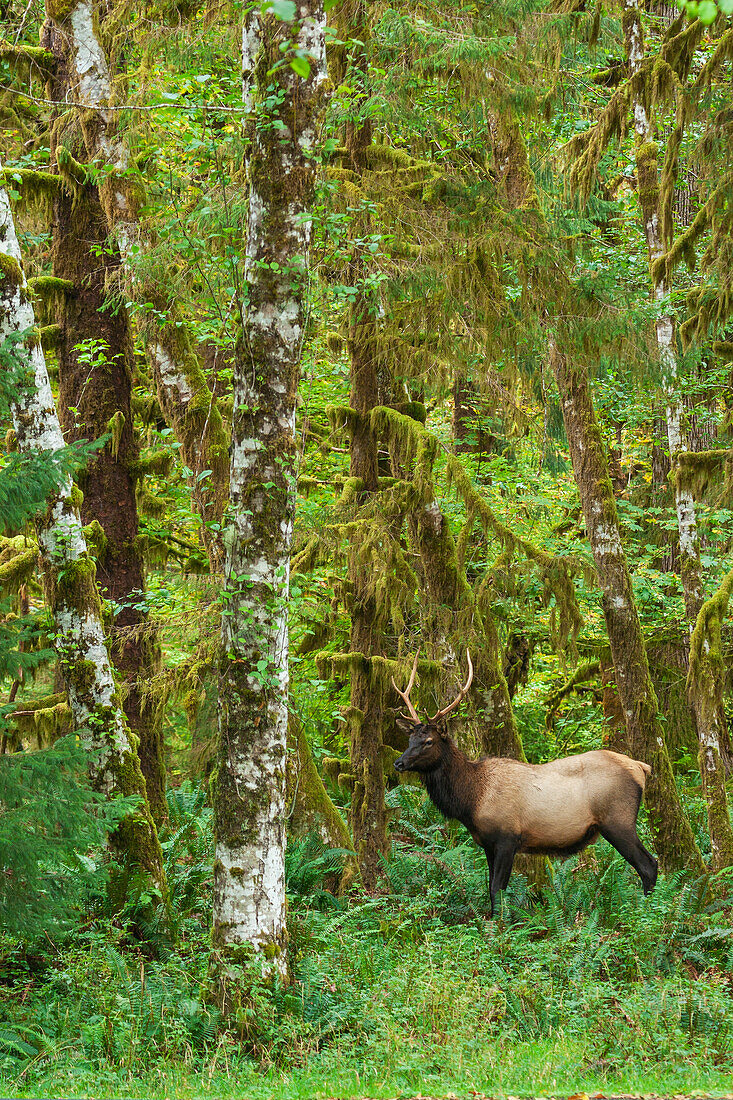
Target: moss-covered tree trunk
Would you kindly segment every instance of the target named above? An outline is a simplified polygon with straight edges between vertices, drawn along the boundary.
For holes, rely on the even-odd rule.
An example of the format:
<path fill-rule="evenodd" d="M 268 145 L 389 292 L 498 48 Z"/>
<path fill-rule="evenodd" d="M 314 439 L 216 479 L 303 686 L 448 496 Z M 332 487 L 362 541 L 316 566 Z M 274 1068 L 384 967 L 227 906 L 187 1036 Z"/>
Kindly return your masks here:
<path fill-rule="evenodd" d="M 160 657 L 156 628 L 141 605 L 144 601 L 145 578 L 139 540 L 136 481 L 140 473 L 140 454 L 131 416 L 132 342 L 127 312 L 120 301 L 110 308 L 109 289 L 119 281 L 120 257 L 110 245 L 104 190 L 88 180 L 84 165 L 95 153 L 84 137 L 95 125 L 92 114 L 85 115 L 85 127 L 80 131 L 71 112 L 58 118 L 53 132 L 51 154 L 68 185 L 58 189 L 53 208 L 52 247 L 54 276 L 67 281 L 74 289 L 58 312 L 61 335 L 58 346 L 60 419 L 66 440 L 96 439 L 109 432 L 111 441 L 96 454 L 80 484 L 83 490 L 82 521 L 101 524 L 97 548 L 97 580 L 104 596 L 119 607 L 112 630 L 112 657 L 124 684 L 123 705 L 130 727 L 139 739 L 139 754 L 151 809 L 158 822 L 167 816 L 162 728 L 163 713 L 150 682 L 159 671 Z M 70 99 L 88 72 L 80 74 L 86 55 L 78 41 L 72 45 L 66 32 L 50 19 L 44 29 L 44 43 L 57 59 L 56 74 L 49 86 L 54 100 Z"/>
<path fill-rule="evenodd" d="M 651 71 L 644 63 L 645 52 L 639 0 L 625 0 L 623 26 L 630 77 L 630 101 L 635 137 L 639 207 L 646 239 L 654 297 L 662 305 L 671 290 L 663 276 L 665 247 L 662 226 L 671 219 L 662 208 L 658 172 L 658 148 L 654 139 L 649 90 Z M 681 467 L 680 458 L 688 449 L 684 429 L 684 403 L 679 390 L 678 365 L 674 339 L 674 317 L 669 313 L 661 313 L 656 322 L 656 335 L 666 407 L 667 432 L 679 534 L 680 568 L 688 624 L 691 632 L 704 602 L 703 573 L 694 497 Z M 732 842 L 725 798 L 725 772 L 720 747 L 727 739 L 726 721 L 723 706 L 723 663 L 706 658 L 690 665 L 689 695 L 695 716 L 699 743 L 699 762 L 711 833 L 715 830 L 714 859 L 724 859 L 722 853 L 730 851 Z M 712 710 L 712 700 L 718 700 L 719 712 Z M 720 684 L 713 685 L 712 678 L 720 676 Z M 666 200 L 671 207 L 673 196 L 671 192 Z M 703 678 L 697 681 L 698 670 Z"/>
<path fill-rule="evenodd" d="M 698 727 L 700 767 L 704 794 L 706 800 L 712 864 L 715 871 L 733 865 L 733 830 L 731 825 L 725 781 L 725 769 L 721 759 L 720 746 L 724 737 L 723 685 L 725 681 L 725 670 L 722 653 L 722 628 L 733 588 L 733 570 L 725 578 L 717 592 L 700 609 L 691 641 L 688 690 L 694 703 Z"/>
<path fill-rule="evenodd" d="M 378 441 L 370 420 L 371 410 L 380 404 L 384 380 L 380 375 L 377 324 L 378 301 L 364 286 L 366 273 L 363 252 L 369 214 L 365 213 L 352 231 L 357 240 L 352 244 L 347 269 L 347 283 L 358 290 L 349 308 L 347 339 L 350 368 L 350 476 L 354 479 L 357 520 L 349 525 L 348 570 L 348 608 L 350 619 L 350 696 L 347 714 L 350 766 L 353 779 L 350 825 L 364 889 L 371 892 L 376 887 L 381 861 L 389 852 L 384 766 L 385 687 L 382 661 L 371 659 L 384 656 L 382 625 L 372 577 L 365 570 L 362 549 L 369 540 L 369 521 L 360 519 L 359 514 L 378 490 Z M 337 49 L 331 61 L 334 81 L 350 80 L 362 95 L 355 98 L 354 117 L 345 124 L 345 141 L 350 169 L 359 176 L 364 172 L 373 137 L 371 120 L 365 108 L 369 93 L 366 42 L 368 38 L 367 6 L 362 0 L 347 0 L 337 8 L 337 31 L 344 44 L 353 38 L 359 42 L 350 48 L 350 64 L 347 64 L 347 48 Z"/>
<path fill-rule="evenodd" d="M 224 537 L 227 553 L 223 606 L 217 765 L 213 783 L 215 851 L 212 973 L 215 997 L 227 1015 L 235 1012 L 244 992 L 235 965 L 250 955 L 280 974 L 286 973 L 284 872 L 287 702 L 288 698 L 288 619 L 289 563 L 295 503 L 295 406 L 306 315 L 307 272 L 311 229 L 309 214 L 315 182 L 316 131 L 325 75 L 325 35 L 322 3 L 303 0 L 297 4 L 297 24 L 287 24 L 256 9 L 246 15 L 242 38 L 244 105 L 251 113 L 247 159 L 249 182 L 249 216 L 245 268 L 248 298 L 243 307 L 242 331 L 234 366 L 234 397 L 229 506 Z M 309 59 L 309 77 L 298 76 L 283 57 L 292 40 Z"/>
<path fill-rule="evenodd" d="M 106 645 L 100 601 L 95 581 L 95 565 L 89 554 L 74 497 L 75 490 L 70 479 L 64 483 L 42 519 L 37 522 L 38 545 L 56 633 L 54 642 L 65 680 L 75 725 L 90 751 L 90 769 L 96 785 L 107 792 L 138 796 L 136 810 L 120 825 L 113 842 L 124 858 L 148 871 L 164 894 L 165 882 L 161 850 L 146 796 L 146 789 L 135 744 L 121 706 Z M 18 396 L 12 411 L 20 451 L 58 451 L 65 446 L 38 337 L 30 335 L 24 342 L 29 364 L 29 388 Z M 0 340 L 11 334 L 28 332 L 34 328 L 33 310 L 27 295 L 8 194 L 0 188 Z"/>
<path fill-rule="evenodd" d="M 181 446 L 181 457 L 192 472 L 191 485 L 194 504 L 202 520 L 201 536 L 214 573 L 223 571 L 225 553 L 221 535 L 222 518 L 228 495 L 229 441 L 216 398 L 201 367 L 196 349 L 175 302 L 171 302 L 160 289 L 140 282 L 131 263 L 133 248 L 148 243 L 142 240 L 139 211 L 145 200 L 145 183 L 131 159 L 119 121 L 119 113 L 110 109 L 114 102 L 110 71 L 99 31 L 99 14 L 90 0 L 81 0 L 62 10 L 52 3 L 47 6 L 49 17 L 43 40 L 64 63 L 58 69 L 63 81 L 64 99 L 81 104 L 86 110 L 80 115 L 86 157 L 107 169 L 100 185 L 100 201 L 123 262 L 125 279 L 134 295 L 141 300 L 154 302 L 156 320 L 148 322 L 146 345 L 162 413 Z M 158 317 L 167 318 L 161 326 Z"/>
<path fill-rule="evenodd" d="M 351 525 L 348 566 L 351 653 L 357 656 L 350 662 L 350 700 L 347 718 L 349 733 L 351 769 L 354 779 L 350 816 L 350 823 L 364 888 L 369 891 L 375 888 L 382 859 L 389 851 L 383 758 L 385 713 L 384 682 L 381 663 L 371 659 L 383 655 L 382 633 L 373 581 L 364 568 L 361 548 L 368 531 L 364 520 Z M 359 293 L 350 311 L 348 344 L 351 368 L 350 405 L 355 414 L 350 442 L 350 474 L 358 483 L 357 504 L 362 505 L 377 491 L 377 439 L 371 427 L 370 412 L 379 402 L 376 363 L 376 323 L 375 304 L 367 294 Z M 364 275 L 361 260 L 355 257 L 350 265 L 352 285 L 357 285 Z"/>
<path fill-rule="evenodd" d="M 625 0 L 624 33 L 630 77 L 630 104 L 634 130 L 637 168 L 637 191 L 642 225 L 647 243 L 654 297 L 662 305 L 670 292 L 665 279 L 654 274 L 661 269 L 657 263 L 665 254 L 662 229 L 664 217 L 661 207 L 658 171 L 658 146 L 654 139 L 649 90 L 652 71 L 644 65 L 645 53 L 639 0 Z M 679 455 L 687 450 L 684 428 L 684 404 L 679 391 L 678 366 L 674 340 L 674 317 L 668 313 L 660 316 L 656 323 L 656 338 L 660 361 L 662 383 L 666 399 L 666 420 L 670 462 L 672 466 L 680 548 L 680 568 L 687 616 L 691 627 L 704 601 L 704 594 L 695 504 L 690 488 L 679 475 Z"/>
<path fill-rule="evenodd" d="M 603 596 L 603 606 L 619 697 L 627 729 L 629 749 L 638 757 L 652 766 L 652 773 L 646 787 L 646 798 L 650 822 L 662 867 L 670 871 L 686 867 L 694 871 L 703 871 L 702 860 L 679 798 L 657 713 L 657 701 L 650 676 L 642 631 L 635 604 L 625 555 L 621 541 L 616 504 L 586 371 L 581 365 L 572 366 L 551 340 L 550 356 L 558 387 L 571 458 L 595 565 Z"/>

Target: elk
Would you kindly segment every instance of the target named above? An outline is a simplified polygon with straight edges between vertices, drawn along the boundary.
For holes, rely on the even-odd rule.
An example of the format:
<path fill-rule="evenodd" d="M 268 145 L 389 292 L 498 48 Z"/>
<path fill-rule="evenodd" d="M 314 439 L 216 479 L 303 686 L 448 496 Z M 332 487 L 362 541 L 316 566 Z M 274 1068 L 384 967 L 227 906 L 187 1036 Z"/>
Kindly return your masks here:
<path fill-rule="evenodd" d="M 639 874 L 645 895 L 653 890 L 657 877 L 657 861 L 642 844 L 635 828 L 644 787 L 651 770 L 648 764 L 609 750 L 596 750 L 537 765 L 508 758 L 484 757 L 477 761 L 470 760 L 449 735 L 446 720 L 468 693 L 473 677 L 473 665 L 467 649 L 468 679 L 453 702 L 423 722 L 409 698 L 417 674 L 417 653 L 406 691 L 400 691 L 393 679 L 391 683 L 409 711 L 397 724 L 410 735 L 407 749 L 393 762 L 397 771 L 415 770 L 420 776 L 433 803 L 447 817 L 460 821 L 487 855 L 492 918 L 497 892 L 506 889 L 517 853 L 565 857 L 576 853 L 603 836 Z"/>

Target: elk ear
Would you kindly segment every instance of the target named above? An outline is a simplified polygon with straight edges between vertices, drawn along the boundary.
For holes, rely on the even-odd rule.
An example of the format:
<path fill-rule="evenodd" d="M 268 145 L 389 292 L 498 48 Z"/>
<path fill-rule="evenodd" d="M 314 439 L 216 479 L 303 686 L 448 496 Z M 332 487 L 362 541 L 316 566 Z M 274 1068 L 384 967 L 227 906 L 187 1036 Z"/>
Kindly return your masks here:
<path fill-rule="evenodd" d="M 444 719 L 440 719 L 436 724 L 436 731 L 441 739 L 447 740 L 449 736 L 447 723 Z"/>
<path fill-rule="evenodd" d="M 416 727 L 412 721 L 401 716 L 398 716 L 395 720 L 395 724 L 398 729 L 409 736 L 414 731 Z"/>

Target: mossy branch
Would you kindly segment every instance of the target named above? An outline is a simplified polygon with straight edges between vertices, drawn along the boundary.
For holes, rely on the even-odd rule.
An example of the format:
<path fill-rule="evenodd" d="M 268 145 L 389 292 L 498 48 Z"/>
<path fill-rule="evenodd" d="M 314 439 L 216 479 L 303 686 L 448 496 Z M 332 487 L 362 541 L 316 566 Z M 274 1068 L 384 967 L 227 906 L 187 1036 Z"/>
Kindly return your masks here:
<path fill-rule="evenodd" d="M 544 701 L 547 708 L 546 722 L 549 725 L 552 716 L 560 704 L 578 685 L 586 683 L 599 675 L 601 668 L 599 660 L 595 660 L 579 666 L 571 677 L 558 689 L 549 695 Z"/>
<path fill-rule="evenodd" d="M 16 594 L 22 586 L 28 582 L 34 573 L 38 560 L 38 548 L 22 535 L 18 535 L 13 538 L 0 537 L 0 591 L 3 597 Z"/>
<path fill-rule="evenodd" d="M 569 181 L 571 186 L 584 199 L 588 197 L 596 181 L 599 163 L 605 151 L 615 138 L 622 141 L 627 131 L 630 90 L 627 82 L 616 91 L 609 102 L 589 129 L 573 137 L 561 150 L 562 158 L 569 170 Z"/>
<path fill-rule="evenodd" d="M 26 79 L 35 74 L 45 81 L 54 73 L 56 65 L 56 59 L 53 53 L 41 47 L 14 44 L 6 39 L 0 39 L 0 61 L 8 62 L 22 78 Z"/>
<path fill-rule="evenodd" d="M 40 276 L 28 280 L 28 289 L 32 295 L 42 303 L 45 312 L 53 308 L 63 309 L 67 298 L 75 294 L 75 286 L 72 281 L 51 276 Z"/>
<path fill-rule="evenodd" d="M 65 693 L 59 693 L 37 700 L 24 700 L 21 706 L 10 716 L 21 736 L 35 736 L 40 744 L 52 743 L 72 730 L 72 715 Z"/>

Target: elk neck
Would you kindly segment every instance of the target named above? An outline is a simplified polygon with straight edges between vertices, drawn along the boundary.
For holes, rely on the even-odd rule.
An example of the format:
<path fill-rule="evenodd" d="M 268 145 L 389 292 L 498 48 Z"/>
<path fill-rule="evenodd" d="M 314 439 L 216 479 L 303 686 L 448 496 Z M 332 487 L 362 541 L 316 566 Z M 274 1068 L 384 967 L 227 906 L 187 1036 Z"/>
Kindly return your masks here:
<path fill-rule="evenodd" d="M 447 817 L 458 820 L 469 827 L 473 819 L 478 793 L 478 764 L 470 760 L 455 744 L 450 738 L 442 742 L 442 757 L 436 767 L 422 776 L 429 797 L 442 814 Z"/>

